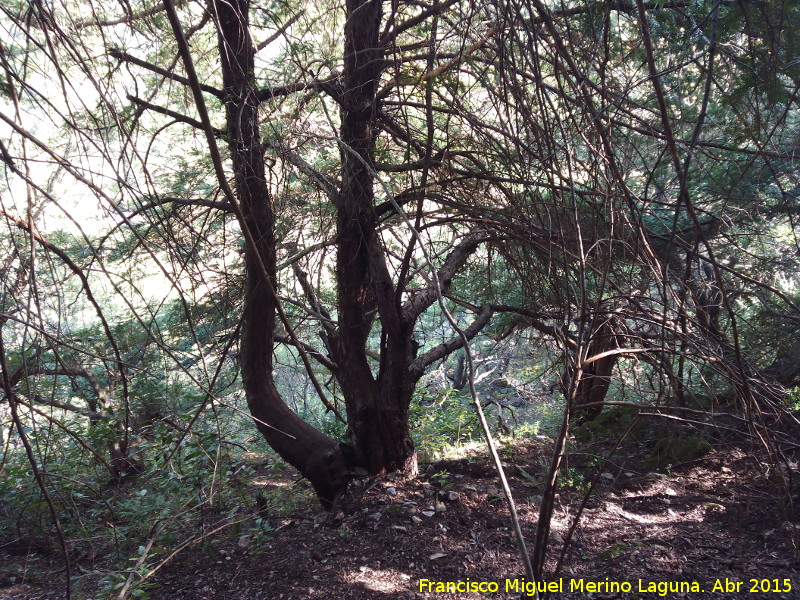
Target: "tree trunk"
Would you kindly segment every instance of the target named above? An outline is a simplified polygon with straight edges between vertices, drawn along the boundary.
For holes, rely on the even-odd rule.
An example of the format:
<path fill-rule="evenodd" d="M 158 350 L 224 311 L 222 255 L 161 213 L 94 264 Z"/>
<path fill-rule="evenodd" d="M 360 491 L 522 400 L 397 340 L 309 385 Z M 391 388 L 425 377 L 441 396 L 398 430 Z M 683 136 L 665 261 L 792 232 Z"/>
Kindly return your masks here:
<path fill-rule="evenodd" d="M 246 225 L 251 231 L 256 247 L 245 246 L 245 270 L 246 274 L 241 342 L 241 372 L 249 409 L 259 429 L 273 449 L 309 479 L 324 507 L 329 509 L 336 498 L 345 490 L 349 468 L 339 444 L 302 420 L 284 402 L 274 385 L 272 359 L 276 309 L 276 257 L 274 227 L 275 219 L 273 203 L 266 181 L 264 160 L 259 128 L 257 90 L 254 77 L 254 48 L 248 29 L 248 0 L 216 0 L 213 5 L 218 23 L 218 40 L 225 96 L 227 133 L 234 174 L 234 184 Z M 265 266 L 269 281 L 265 281 L 260 262 Z"/>
<path fill-rule="evenodd" d="M 417 348 L 412 338 L 413 326 L 421 313 L 449 288 L 453 277 L 484 238 L 474 231 L 456 245 L 439 270 L 439 282 L 409 295 L 403 305 L 404 282 L 393 283 L 379 231 L 375 203 L 376 92 L 386 64 L 379 39 L 382 16 L 382 0 L 347 0 L 344 36 L 344 66 L 341 88 L 334 94 L 341 107 L 340 145 L 341 163 L 341 186 L 334 198 L 337 220 L 337 254 L 338 328 L 326 331 L 332 361 L 329 366 L 337 379 L 345 399 L 352 447 L 335 441 L 304 422 L 281 400 L 272 377 L 272 350 L 275 336 L 276 294 L 276 258 L 273 203 L 266 183 L 263 150 L 259 135 L 258 98 L 254 72 L 254 48 L 248 32 L 248 0 L 213 0 L 218 27 L 229 148 L 234 172 L 234 182 L 245 225 L 250 229 L 256 247 L 245 247 L 246 276 L 241 343 L 242 378 L 251 414 L 271 447 L 310 480 L 326 509 L 345 488 L 351 466 L 360 466 L 374 474 L 398 470 L 410 475 L 417 473 L 416 455 L 408 427 L 409 406 L 417 380 L 439 351 L 415 359 Z M 379 365 L 370 364 L 366 347 L 374 328 L 380 331 Z M 470 338 L 488 322 L 490 311 L 467 329 Z M 460 348 L 460 342 L 442 345 L 448 352 Z"/>
<path fill-rule="evenodd" d="M 379 43 L 382 8 L 381 0 L 347 0 L 344 45 L 344 63 L 340 137 L 341 141 L 342 183 L 337 200 L 337 266 L 339 329 L 335 355 L 339 370 L 339 379 L 346 402 L 350 433 L 359 464 L 374 474 L 397 470 L 410 474 L 416 473 L 416 456 L 408 429 L 408 409 L 414 387 L 408 368 L 413 358 L 411 339 L 412 328 L 405 316 L 385 261 L 385 254 L 378 235 L 376 213 L 374 207 L 374 170 L 373 155 L 377 130 L 375 98 L 378 83 L 384 67 L 383 51 Z M 380 362 L 376 378 L 367 359 L 366 347 L 376 312 L 381 330 Z"/>
<path fill-rule="evenodd" d="M 467 383 L 467 379 L 465 376 L 465 360 L 466 354 L 464 351 L 460 351 L 458 355 L 457 361 L 452 380 L 452 385 L 453 389 L 460 390 L 464 388 Z"/>
<path fill-rule="evenodd" d="M 722 307 L 722 293 L 712 264 L 700 257 L 697 261 L 697 267 L 690 283 L 690 288 L 696 309 L 697 320 L 702 330 L 713 340 L 718 340 L 722 337 L 719 328 L 719 318 Z"/>
<path fill-rule="evenodd" d="M 617 361 L 617 354 L 601 357 L 584 368 L 578 386 L 574 402 L 573 413 L 576 423 L 580 423 L 596 419 L 601 414 L 603 406 L 599 404 L 604 401 L 610 385 L 613 369 Z M 589 359 L 617 347 L 612 324 L 607 320 L 600 327 L 591 340 L 588 355 Z"/>

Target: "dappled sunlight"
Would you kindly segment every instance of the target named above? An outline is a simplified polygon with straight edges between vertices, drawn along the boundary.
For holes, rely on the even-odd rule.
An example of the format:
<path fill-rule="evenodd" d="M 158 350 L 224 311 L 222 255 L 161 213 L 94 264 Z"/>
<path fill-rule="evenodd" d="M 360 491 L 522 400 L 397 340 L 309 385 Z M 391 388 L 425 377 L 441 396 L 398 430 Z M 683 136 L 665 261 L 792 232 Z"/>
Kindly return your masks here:
<path fill-rule="evenodd" d="M 362 566 L 355 569 L 346 571 L 343 575 L 343 581 L 349 584 L 359 584 L 363 589 L 382 593 L 405 592 L 409 591 L 415 585 L 414 575 L 394 569 L 374 569 L 366 566 Z"/>
<path fill-rule="evenodd" d="M 202 0 L 0 0 L 0 596 L 18 599 L 310 600 L 436 597 L 414 581 L 500 581 L 533 572 L 597 580 L 658 577 L 660 581 L 792 575 L 798 566 L 797 499 L 800 386 L 800 86 L 800 2 L 469 0 Z"/>

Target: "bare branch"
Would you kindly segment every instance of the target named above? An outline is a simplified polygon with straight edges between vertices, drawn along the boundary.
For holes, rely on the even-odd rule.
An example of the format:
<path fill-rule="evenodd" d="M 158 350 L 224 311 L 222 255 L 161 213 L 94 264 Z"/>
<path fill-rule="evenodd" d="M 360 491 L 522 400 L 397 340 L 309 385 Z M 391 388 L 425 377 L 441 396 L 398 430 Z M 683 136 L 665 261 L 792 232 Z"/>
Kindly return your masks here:
<path fill-rule="evenodd" d="M 190 79 L 172 72 L 135 57 L 124 51 L 117 49 L 110 49 L 109 55 L 119 60 L 141 67 L 184 85 L 190 86 Z M 222 100 L 225 96 L 223 91 L 205 84 L 198 84 L 199 89 L 212 95 Z"/>
<path fill-rule="evenodd" d="M 257 92 L 258 101 L 263 102 L 275 98 L 289 95 L 300 92 L 317 91 L 324 91 L 338 103 L 341 99 L 341 87 L 338 83 L 340 76 L 339 74 L 335 74 L 325 79 L 316 80 L 309 82 L 300 82 L 267 88 L 263 88 Z"/>
<path fill-rule="evenodd" d="M 427 366 L 447 356 L 458 349 L 463 348 L 465 343 L 472 339 L 489 324 L 494 313 L 491 305 L 485 305 L 481 310 L 480 314 L 476 318 L 470 325 L 462 330 L 463 335 L 456 335 L 445 342 L 436 346 L 415 359 L 409 366 L 409 371 L 412 375 L 412 377 L 422 373 Z"/>
<path fill-rule="evenodd" d="M 89 20 L 81 21 L 75 24 L 75 28 L 83 28 L 95 26 L 108 27 L 123 24 L 129 24 L 142 19 L 156 14 L 164 10 L 163 6 L 159 4 L 154 4 L 154 6 L 137 13 L 130 13 L 116 19 L 96 20 Z M 128 3 L 121 3 L 123 7 L 128 8 Z"/>
<path fill-rule="evenodd" d="M 126 97 L 133 103 L 143 108 L 168 116 L 181 123 L 187 124 L 201 131 L 205 128 L 202 122 L 172 110 L 149 102 L 132 95 Z M 216 128 L 211 128 L 216 137 L 223 137 L 225 134 L 224 130 Z"/>

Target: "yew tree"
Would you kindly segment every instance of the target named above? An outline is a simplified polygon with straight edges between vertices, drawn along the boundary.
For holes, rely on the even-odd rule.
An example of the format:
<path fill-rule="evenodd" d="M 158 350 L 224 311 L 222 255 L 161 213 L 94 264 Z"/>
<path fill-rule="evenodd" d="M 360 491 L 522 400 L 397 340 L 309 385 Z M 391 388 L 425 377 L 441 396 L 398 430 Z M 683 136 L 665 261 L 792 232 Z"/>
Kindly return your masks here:
<path fill-rule="evenodd" d="M 319 84 L 321 91 L 334 99 L 339 111 L 338 140 L 340 159 L 339 179 L 329 196 L 335 214 L 336 280 L 337 301 L 334 320 L 325 321 L 327 364 L 340 387 L 345 402 L 350 444 L 339 444 L 304 421 L 286 406 L 273 381 L 273 361 L 278 303 L 276 270 L 275 205 L 265 177 L 265 149 L 262 142 L 260 104 L 277 92 L 260 87 L 254 65 L 256 47 L 250 32 L 249 15 L 255 7 L 245 0 L 212 3 L 208 6 L 217 35 L 222 81 L 221 97 L 225 107 L 225 143 L 230 156 L 231 198 L 247 239 L 244 255 L 246 277 L 241 338 L 242 379 L 252 415 L 271 446 L 309 479 L 326 507 L 343 491 L 349 471 L 357 465 L 374 474 L 394 470 L 415 473 L 416 458 L 408 427 L 408 411 L 413 389 L 425 366 L 442 353 L 416 358 L 412 338 L 416 320 L 446 289 L 479 241 L 475 236 L 464 236 L 439 267 L 438 276 L 426 287 L 409 296 L 406 264 L 393 276 L 386 245 L 381 235 L 376 203 L 387 197 L 376 181 L 376 139 L 379 134 L 377 93 L 386 66 L 386 43 L 381 41 L 383 1 L 346 2 L 342 45 L 343 71 L 335 79 Z M 380 340 L 377 364 L 372 364 L 366 348 L 374 328 Z M 408 241 L 407 263 L 416 241 Z M 177 36 L 181 24 L 178 16 L 173 25 Z M 184 55 L 187 66 L 192 57 Z"/>
<path fill-rule="evenodd" d="M 357 467 L 376 474 L 397 470 L 412 474 L 417 470 L 414 445 L 409 432 L 409 406 L 415 386 L 426 366 L 460 347 L 489 321 L 489 312 L 481 313 L 465 333 L 419 355 L 413 328 L 422 314 L 450 289 L 452 280 L 485 238 L 479 231 L 455 226 L 436 229 L 435 236 L 441 247 L 434 253 L 421 252 L 419 227 L 425 227 L 430 184 L 440 160 L 435 157 L 432 89 L 419 65 L 433 64 L 435 33 L 415 46 L 431 50 L 407 59 L 398 53 L 398 39 L 405 30 L 430 31 L 443 8 L 437 3 L 417 11 L 376 0 L 348 0 L 344 6 L 333 6 L 325 24 L 340 36 L 340 64 L 312 79 L 308 74 L 314 65 L 301 65 L 297 81 L 270 85 L 259 70 L 258 53 L 268 46 L 263 27 L 254 28 L 269 7 L 247 0 L 229 0 L 176 6 L 168 0 L 142 15 L 129 15 L 123 25 L 135 28 L 145 23 L 172 40 L 159 51 L 167 57 L 161 65 L 122 47 L 108 48 L 108 58 L 136 77 L 155 77 L 156 86 L 167 82 L 193 100 L 181 109 L 128 93 L 134 118 L 121 126 L 134 128 L 149 115 L 168 117 L 204 135 L 208 159 L 217 178 L 212 195 L 221 195 L 220 210 L 236 217 L 242 235 L 244 280 L 240 340 L 241 377 L 252 418 L 272 448 L 310 480 L 325 508 L 345 489 L 349 473 Z M 282 216 L 269 178 L 277 160 L 313 184 L 336 228 L 324 243 L 335 248 L 335 306 L 325 306 L 320 289 L 296 263 L 292 269 L 307 305 L 319 320 L 319 349 L 301 338 L 280 302 L 279 250 L 288 246 L 276 234 Z M 312 359 L 328 369 L 344 402 L 349 439 L 342 444 L 310 425 L 287 406 L 274 380 L 274 349 L 278 342 L 293 346 L 302 358 L 318 393 L 331 411 L 338 412 L 313 372 Z M 338 150 L 338 164 L 319 169 L 272 134 L 277 112 L 269 107 L 279 99 L 285 107 L 297 102 L 297 111 L 314 96 L 322 96 L 314 118 L 327 120 L 329 143 Z M 422 98 L 414 122 L 399 123 L 383 106 L 400 95 L 401 75 L 415 73 L 409 96 Z M 414 158 L 396 167 L 378 165 L 378 156 Z M 303 11 L 281 22 L 277 35 L 285 31 Z M 178 201 L 157 193 L 155 205 Z M 390 234 L 391 222 L 402 224 L 403 234 Z M 400 173 L 392 182 L 386 173 Z"/>
<path fill-rule="evenodd" d="M 762 52 L 757 16 L 747 3 L 578 2 L 553 5 L 535 0 L 476 3 L 463 1 L 325 0 L 311 4 L 257 0 L 157 1 L 120 3 L 10 2 L 0 8 L 7 41 L 0 44 L 2 127 L 0 154 L 7 179 L 27 187 L 1 205 L 14 251 L 1 268 L 16 272 L 2 298 L 20 315 L 0 321 L 21 342 L 18 356 L 37 355 L 20 373 L 86 379 L 99 402 L 85 403 L 95 417 L 113 405 L 120 411 L 123 463 L 136 388 L 149 376 L 139 346 L 158 349 L 211 399 L 218 391 L 219 364 L 237 365 L 252 419 L 271 446 L 310 480 L 324 506 L 330 507 L 354 470 L 415 472 L 417 460 L 409 430 L 409 403 L 424 370 L 477 335 L 498 311 L 506 311 L 561 348 L 566 396 L 590 418 L 600 411 L 621 356 L 629 350 L 667 377 L 682 398 L 686 349 L 716 365 L 735 364 L 743 388 L 748 387 L 736 332 L 737 294 L 723 294 L 724 276 L 749 287 L 759 282 L 737 271 L 731 224 L 749 228 L 736 187 L 749 176 L 767 194 L 766 174 L 793 186 L 797 62 L 783 56 L 775 77 L 756 68 L 776 54 L 770 50 L 749 68 L 745 60 Z M 46 321 L 25 305 L 37 251 L 69 272 L 50 283 L 60 301 L 72 276 L 102 325 L 105 345 L 70 337 L 67 319 Z M 288 405 L 275 361 L 289 347 L 327 411 L 347 425 L 346 439 L 337 440 L 314 427 Z M 175 304 L 185 317 L 191 352 L 159 333 L 161 309 L 139 301 L 147 292 L 135 279 L 142 262 L 169 281 Z M 81 223 L 59 200 L 72 194 L 74 203 L 95 202 L 104 212 L 102 234 L 82 233 L 69 253 L 54 243 L 41 215 L 61 210 L 78 230 Z M 473 317 L 458 334 L 450 327 L 433 345 L 420 323 L 444 297 Z M 110 286 L 144 333 L 128 345 L 92 290 Z M 199 328 L 195 313 L 208 303 L 221 315 L 218 339 Z M 774 105 L 769 118 L 751 123 L 763 96 Z M 692 90 L 693 103 L 665 94 L 664 89 Z M 26 378 L 21 375 L 2 384 L 7 396 Z M 505 276 L 513 293 L 497 293 L 496 281 Z M 754 109 L 739 111 L 736 98 L 751 98 Z M 734 49 L 740 40 L 752 40 L 752 53 Z M 782 22 L 777 11 L 765 13 L 766 24 Z M 765 292 L 796 308 L 769 285 Z M 751 84 L 768 78 L 766 90 Z"/>

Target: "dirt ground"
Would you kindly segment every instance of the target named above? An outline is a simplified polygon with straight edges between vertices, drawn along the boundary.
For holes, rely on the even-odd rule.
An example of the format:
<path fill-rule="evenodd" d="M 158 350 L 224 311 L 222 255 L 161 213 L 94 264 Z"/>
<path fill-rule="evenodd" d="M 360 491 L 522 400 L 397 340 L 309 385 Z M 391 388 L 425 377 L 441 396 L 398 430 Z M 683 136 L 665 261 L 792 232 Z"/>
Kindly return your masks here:
<path fill-rule="evenodd" d="M 338 510 L 327 516 L 311 504 L 291 515 L 278 518 L 262 515 L 271 532 L 258 537 L 228 530 L 182 551 L 153 577 L 148 597 L 154 600 L 263 600 L 522 598 L 532 597 L 530 582 L 526 585 L 506 505 L 491 461 L 484 455 L 424 465 L 420 478 L 408 481 L 391 477 L 357 481 Z M 552 591 L 550 598 L 717 598 L 800 598 L 799 524 L 777 491 L 775 467 L 759 460 L 754 448 L 732 445 L 664 474 L 644 472 L 642 450 L 632 445 L 604 464 L 596 459 L 603 449 L 570 456 L 553 518 L 545 581 Z M 526 440 L 504 448 L 502 453 L 527 542 L 533 542 L 542 483 L 552 448 L 547 440 Z M 63 574 L 23 581 L 0 579 L 0 600 L 45 600 L 65 597 L 58 583 Z M 589 485 L 596 477 L 597 483 L 566 551 L 560 573 L 553 573 L 575 515 Z M 459 582 L 482 589 L 484 593 L 451 590 Z M 91 594 L 79 590 L 74 597 L 91 599 Z"/>

